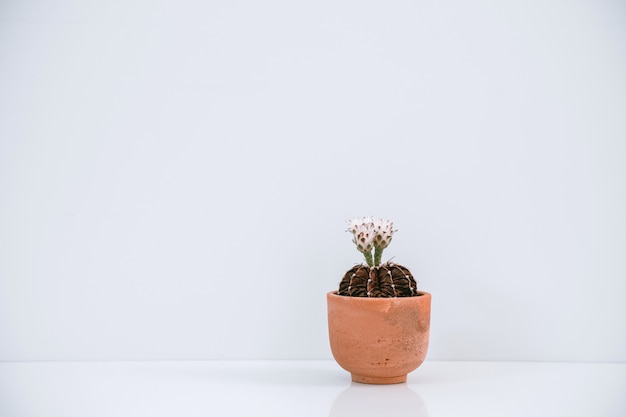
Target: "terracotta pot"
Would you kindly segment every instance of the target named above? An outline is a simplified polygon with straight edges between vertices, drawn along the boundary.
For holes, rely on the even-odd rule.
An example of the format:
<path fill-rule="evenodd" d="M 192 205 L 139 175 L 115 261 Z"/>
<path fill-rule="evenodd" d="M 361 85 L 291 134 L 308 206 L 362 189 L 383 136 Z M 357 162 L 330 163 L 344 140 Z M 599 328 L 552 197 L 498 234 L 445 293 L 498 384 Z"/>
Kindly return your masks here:
<path fill-rule="evenodd" d="M 327 293 L 329 336 L 332 353 L 339 366 L 351 373 L 352 381 L 373 384 L 391 384 L 405 382 L 408 373 L 414 370 L 424 361 L 427 351 L 429 340 L 431 294 L 420 291 L 416 297 L 376 298 L 341 296 L 333 292 Z"/>

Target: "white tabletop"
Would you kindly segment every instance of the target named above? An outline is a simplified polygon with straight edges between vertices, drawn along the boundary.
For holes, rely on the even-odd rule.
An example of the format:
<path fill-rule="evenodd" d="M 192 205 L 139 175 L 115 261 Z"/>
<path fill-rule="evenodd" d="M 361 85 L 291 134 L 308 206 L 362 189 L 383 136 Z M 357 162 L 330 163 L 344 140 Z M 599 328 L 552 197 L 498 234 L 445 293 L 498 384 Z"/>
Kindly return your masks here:
<path fill-rule="evenodd" d="M 334 416 L 366 417 L 439 416 L 534 416 L 609 416 L 626 417 L 626 364 L 594 364 L 511 362 L 426 362 L 408 377 L 407 383 L 387 386 L 376 386 L 351 383 L 349 374 L 332 361 L 211 361 L 181 362 L 0 362 L 0 415 L 13 417 L 58 416 L 68 417 L 129 416 L 137 417 L 190 416 Z"/>

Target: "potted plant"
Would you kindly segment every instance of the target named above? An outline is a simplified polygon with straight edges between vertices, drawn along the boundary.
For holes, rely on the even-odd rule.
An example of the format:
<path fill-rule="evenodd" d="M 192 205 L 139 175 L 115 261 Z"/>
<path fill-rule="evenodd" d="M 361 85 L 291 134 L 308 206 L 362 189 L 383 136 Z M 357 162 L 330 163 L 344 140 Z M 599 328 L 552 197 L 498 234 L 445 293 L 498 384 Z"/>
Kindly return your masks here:
<path fill-rule="evenodd" d="M 408 268 L 388 261 L 382 264 L 382 252 L 389 245 L 395 232 L 392 221 L 368 217 L 350 219 L 348 231 L 352 233 L 356 247 L 364 256 L 366 263 L 356 265 L 346 272 L 337 290 L 327 293 L 329 337 L 332 354 L 339 365 L 350 373 L 353 381 L 372 384 L 389 384 L 405 382 L 408 373 L 416 369 L 425 359 L 429 340 L 431 295 L 417 289 L 416 281 Z"/>

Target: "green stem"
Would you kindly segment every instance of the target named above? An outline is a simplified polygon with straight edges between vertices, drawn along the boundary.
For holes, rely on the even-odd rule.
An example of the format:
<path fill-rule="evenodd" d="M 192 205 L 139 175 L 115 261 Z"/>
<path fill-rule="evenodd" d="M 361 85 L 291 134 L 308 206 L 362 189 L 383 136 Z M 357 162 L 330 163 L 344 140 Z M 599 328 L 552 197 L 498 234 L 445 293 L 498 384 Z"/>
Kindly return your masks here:
<path fill-rule="evenodd" d="M 365 252 L 363 253 L 364 255 L 367 263 L 370 267 L 374 266 L 374 265 L 371 252 Z"/>
<path fill-rule="evenodd" d="M 375 247 L 374 252 L 374 265 L 376 266 L 380 266 L 382 258 L 383 249 L 378 247 Z"/>

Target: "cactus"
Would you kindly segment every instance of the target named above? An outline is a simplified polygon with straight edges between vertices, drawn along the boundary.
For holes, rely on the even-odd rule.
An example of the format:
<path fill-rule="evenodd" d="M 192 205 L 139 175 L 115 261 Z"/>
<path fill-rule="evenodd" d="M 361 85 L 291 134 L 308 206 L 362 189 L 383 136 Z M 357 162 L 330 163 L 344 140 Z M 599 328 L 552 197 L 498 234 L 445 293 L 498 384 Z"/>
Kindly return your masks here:
<path fill-rule="evenodd" d="M 356 265 L 346 272 L 340 284 L 338 294 L 347 296 L 362 297 L 405 297 L 417 295 L 417 283 L 408 268 L 391 262 L 381 263 L 383 250 L 389 246 L 394 232 L 392 221 L 367 217 L 348 219 L 349 226 L 347 230 L 353 234 L 353 242 L 356 246 L 357 250 L 363 254 L 366 264 Z"/>

